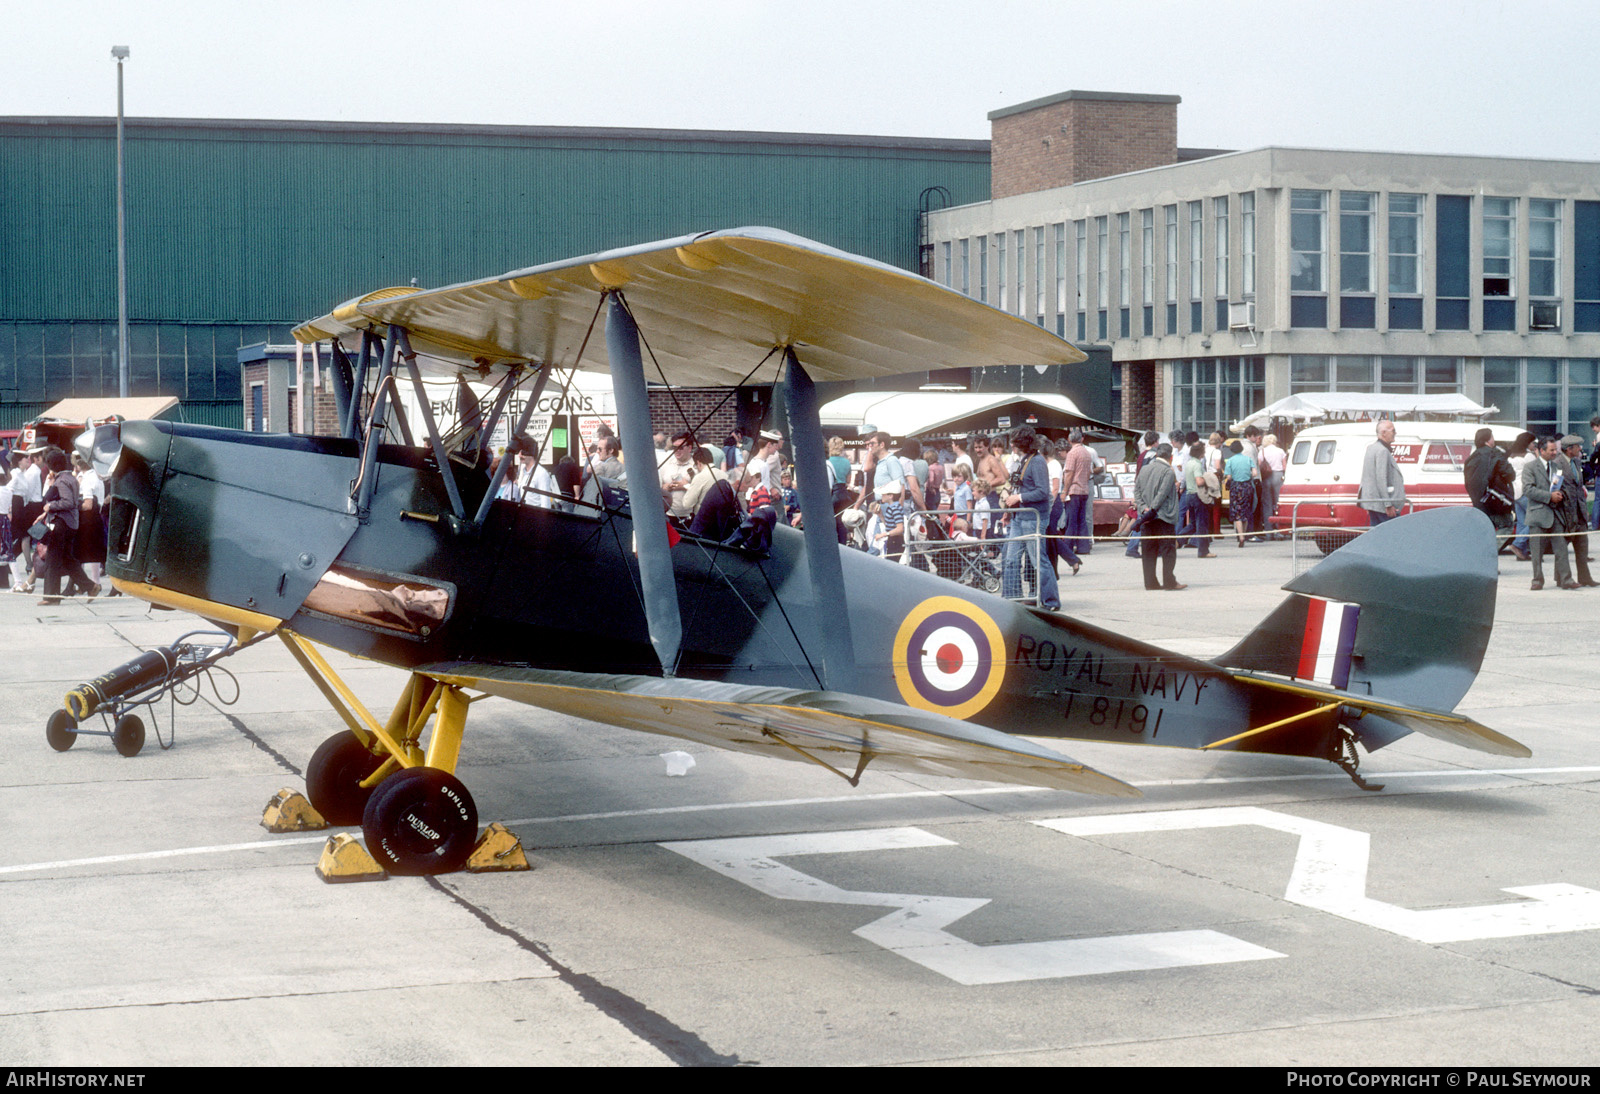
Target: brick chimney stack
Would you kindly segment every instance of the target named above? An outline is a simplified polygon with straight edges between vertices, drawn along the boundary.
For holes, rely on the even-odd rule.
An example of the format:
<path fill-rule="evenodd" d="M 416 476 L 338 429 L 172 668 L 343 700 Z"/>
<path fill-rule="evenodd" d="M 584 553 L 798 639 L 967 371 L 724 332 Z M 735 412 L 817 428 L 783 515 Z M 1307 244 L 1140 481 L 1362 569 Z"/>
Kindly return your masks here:
<path fill-rule="evenodd" d="M 1178 162 L 1176 112 L 1179 96 L 1073 90 L 991 112 L 991 195 L 995 199 Z"/>

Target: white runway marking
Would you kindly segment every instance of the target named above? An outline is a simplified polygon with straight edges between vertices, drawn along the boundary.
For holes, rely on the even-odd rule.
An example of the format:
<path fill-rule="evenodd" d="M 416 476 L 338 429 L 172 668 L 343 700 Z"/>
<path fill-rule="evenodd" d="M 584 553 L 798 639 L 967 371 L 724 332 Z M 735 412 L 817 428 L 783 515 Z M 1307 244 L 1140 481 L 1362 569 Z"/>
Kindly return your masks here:
<path fill-rule="evenodd" d="M 710 812 L 928 798 L 964 798 L 997 795 L 1058 792 L 1045 788 L 1026 786 L 1001 786 L 964 789 L 910 791 L 716 803 L 522 818 L 502 822 L 508 826 L 584 822 L 600 820 Z M 236 853 L 325 841 L 331 833 L 353 830 L 331 828 L 319 834 L 286 836 L 274 839 L 223 845 L 210 845 L 1 866 L 0 876 L 78 867 L 211 854 Z M 1526 776 L 1577 774 L 1600 774 L 1600 766 L 1536 768 L 1423 770 L 1406 772 L 1367 772 L 1384 780 L 1491 777 L 1516 778 Z M 1240 785 L 1311 780 L 1349 781 L 1342 772 L 1259 776 L 1241 776 L 1135 781 L 1131 784 L 1142 788 L 1219 785 Z"/>
<path fill-rule="evenodd" d="M 1301 837 L 1285 897 L 1288 901 L 1421 942 L 1432 944 L 1600 929 L 1600 892 L 1571 884 L 1548 884 L 1507 887 L 1503 891 L 1529 899 L 1502 904 L 1417 911 L 1367 897 L 1365 890 L 1370 852 L 1369 833 L 1256 807 L 1221 807 L 1217 808 L 1059 818 L 1033 822 L 1065 834 L 1087 837 L 1119 833 L 1168 832 L 1247 825 L 1256 825 Z"/>
<path fill-rule="evenodd" d="M 727 839 L 666 842 L 662 846 L 774 898 L 781 900 L 894 908 L 892 912 L 852 933 L 963 985 L 991 984 L 1279 958 L 1285 955 L 1215 931 L 1195 930 L 1066 939 L 1021 943 L 978 945 L 949 932 L 945 928 L 991 902 L 982 898 L 845 890 L 776 861 L 780 857 L 956 845 L 952 841 L 912 827 Z"/>

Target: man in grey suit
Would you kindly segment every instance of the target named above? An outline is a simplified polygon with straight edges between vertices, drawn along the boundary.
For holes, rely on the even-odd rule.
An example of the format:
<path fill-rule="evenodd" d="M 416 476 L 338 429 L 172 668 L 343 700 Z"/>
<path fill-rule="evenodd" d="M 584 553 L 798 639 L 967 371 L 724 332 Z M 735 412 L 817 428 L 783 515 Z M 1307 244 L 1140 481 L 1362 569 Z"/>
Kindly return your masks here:
<path fill-rule="evenodd" d="M 1380 420 L 1376 426 L 1377 438 L 1364 453 L 1358 505 L 1368 511 L 1369 526 L 1374 527 L 1399 515 L 1406 502 L 1404 482 L 1392 452 L 1396 429 L 1390 420 Z"/>
<path fill-rule="evenodd" d="M 1560 513 L 1561 522 L 1566 532 L 1565 540 L 1572 548 L 1578 586 L 1600 587 L 1600 583 L 1593 580 L 1588 563 L 1588 540 L 1589 516 L 1586 490 L 1582 482 L 1583 468 L 1582 443 L 1579 437 L 1568 434 L 1558 442 L 1566 468 L 1564 479 L 1570 485 L 1564 490 L 1565 500 Z"/>
<path fill-rule="evenodd" d="M 1541 559 L 1546 551 L 1554 552 L 1556 577 L 1560 587 L 1566 589 L 1579 588 L 1572 575 L 1560 517 L 1567 495 L 1562 488 L 1572 471 L 1560 454 L 1556 439 L 1546 437 L 1541 440 L 1522 470 L 1523 495 L 1527 502 L 1527 523 L 1532 534 L 1530 546 L 1533 564 L 1532 590 L 1538 591 L 1545 586 Z"/>
<path fill-rule="evenodd" d="M 1182 590 L 1188 586 L 1175 580 L 1176 541 L 1174 537 L 1179 516 L 1179 501 L 1175 473 L 1171 465 L 1172 447 L 1164 443 L 1151 453 L 1135 479 L 1135 507 L 1144 521 L 1140 534 L 1144 583 L 1147 590 Z M 1161 583 L 1157 583 L 1157 559 L 1161 560 L 1163 575 Z"/>

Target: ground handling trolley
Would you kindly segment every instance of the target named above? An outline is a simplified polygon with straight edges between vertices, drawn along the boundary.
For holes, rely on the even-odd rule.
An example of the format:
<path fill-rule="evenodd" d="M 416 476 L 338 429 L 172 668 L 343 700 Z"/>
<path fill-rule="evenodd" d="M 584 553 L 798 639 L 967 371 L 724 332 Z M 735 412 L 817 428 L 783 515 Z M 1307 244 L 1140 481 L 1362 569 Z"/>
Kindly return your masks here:
<path fill-rule="evenodd" d="M 191 704 L 201 696 L 200 682 L 194 678 L 205 676 L 218 700 L 226 706 L 238 701 L 238 683 L 228 670 L 217 667 L 217 662 L 263 636 L 258 636 L 241 645 L 228 633 L 216 630 L 198 630 L 185 633 L 170 645 L 156 648 L 66 693 L 63 708 L 52 712 L 45 729 L 46 740 L 56 751 L 70 750 L 79 735 L 108 736 L 120 754 L 129 758 L 139 753 L 146 739 L 145 723 L 134 711 L 141 707 L 151 707 L 164 696 L 170 697 L 174 706 Z M 223 697 L 211 672 L 222 672 L 233 684 L 233 698 Z M 104 729 L 85 729 L 80 724 L 98 713 Z M 171 748 L 174 738 L 169 724 L 169 739 L 162 742 L 158 725 L 155 733 L 163 749 Z M 187 692 L 179 691 L 188 681 L 195 681 Z"/>

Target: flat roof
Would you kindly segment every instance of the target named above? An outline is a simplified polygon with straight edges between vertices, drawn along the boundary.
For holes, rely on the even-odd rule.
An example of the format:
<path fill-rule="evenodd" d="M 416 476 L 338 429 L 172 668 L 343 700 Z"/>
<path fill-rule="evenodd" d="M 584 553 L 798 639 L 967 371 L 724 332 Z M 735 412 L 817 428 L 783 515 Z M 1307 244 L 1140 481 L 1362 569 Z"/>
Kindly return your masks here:
<path fill-rule="evenodd" d="M 687 141 L 745 144 L 816 145 L 988 153 L 989 140 L 818 133 L 568 126 L 530 126 L 430 123 L 404 123 L 303 120 L 128 117 L 123 120 L 126 127 L 140 129 L 253 130 L 280 133 L 308 132 L 356 135 L 381 135 L 454 136 L 539 139 Z M 115 128 L 114 116 L 0 116 L 0 127 L 39 128 L 53 127 Z"/>
<path fill-rule="evenodd" d="M 1161 103 L 1176 104 L 1181 102 L 1181 97 L 1176 95 L 1148 94 L 1078 90 L 1070 90 L 1028 101 L 1017 105 L 1001 108 L 988 113 L 987 118 L 992 121 L 1004 117 L 1071 100 Z"/>

